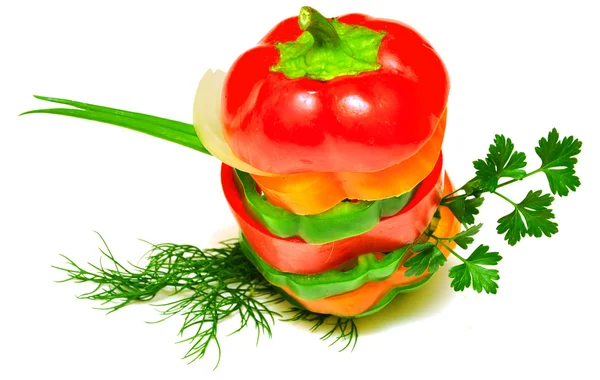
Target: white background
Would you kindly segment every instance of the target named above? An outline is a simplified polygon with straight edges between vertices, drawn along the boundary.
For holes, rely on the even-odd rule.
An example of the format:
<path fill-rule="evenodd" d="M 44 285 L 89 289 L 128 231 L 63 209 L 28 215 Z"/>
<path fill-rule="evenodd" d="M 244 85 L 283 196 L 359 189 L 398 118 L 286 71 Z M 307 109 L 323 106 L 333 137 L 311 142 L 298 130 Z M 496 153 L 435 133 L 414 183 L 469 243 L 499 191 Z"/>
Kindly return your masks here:
<path fill-rule="evenodd" d="M 592 1 L 537 2 L 421 1 L 314 1 L 310 3 L 328 17 L 354 12 L 402 20 L 424 33 L 445 61 L 452 80 L 445 152 L 448 171 L 457 184 L 472 177 L 471 161 L 484 155 L 496 132 L 512 137 L 519 149 L 528 153 L 532 169 L 538 164 L 532 148 L 553 126 L 584 141 L 577 169 L 583 185 L 575 194 L 554 202 L 560 233 L 551 239 L 528 240 L 509 248 L 494 231 L 497 218 L 510 210 L 507 205 L 490 198 L 483 209 L 484 231 L 478 239 L 502 253 L 500 289 L 496 296 L 452 292 L 445 268 L 423 289 L 400 298 L 383 312 L 358 322 L 361 335 L 355 352 L 339 353 L 309 332 L 307 325 L 276 322 L 273 339 L 263 339 L 256 349 L 252 331 L 221 339 L 223 355 L 219 369 L 213 373 L 214 355 L 188 366 L 181 358 L 187 345 L 175 345 L 178 320 L 156 325 L 142 323 L 158 316 L 149 305 L 132 306 L 106 317 L 92 302 L 74 298 L 88 288 L 84 285 L 55 283 L 62 275 L 50 266 L 63 264 L 60 252 L 79 262 L 97 262 L 99 239 L 92 231 L 101 232 L 119 259 L 136 261 L 147 248 L 138 238 L 158 243 L 170 241 L 208 247 L 237 232 L 221 192 L 218 161 L 197 152 L 116 127 L 51 115 L 16 116 L 23 111 L 50 106 L 30 97 L 37 94 L 73 99 L 191 122 L 193 96 L 199 79 L 207 68 L 227 69 L 236 56 L 255 44 L 277 21 L 295 14 L 306 1 L 217 1 L 204 2 L 100 1 L 95 2 L 35 1 L 2 2 L 0 6 L 0 343 L 0 379 L 49 378 L 75 379 L 134 378 L 158 379 L 225 378 L 424 378 L 598 378 L 599 328 L 598 263 L 598 111 L 600 102 L 599 47 L 600 30 Z M 544 177 L 529 180 L 509 193 L 519 200 L 529 188 L 545 188 Z M 224 325 L 222 333 L 234 330 L 235 321 Z"/>

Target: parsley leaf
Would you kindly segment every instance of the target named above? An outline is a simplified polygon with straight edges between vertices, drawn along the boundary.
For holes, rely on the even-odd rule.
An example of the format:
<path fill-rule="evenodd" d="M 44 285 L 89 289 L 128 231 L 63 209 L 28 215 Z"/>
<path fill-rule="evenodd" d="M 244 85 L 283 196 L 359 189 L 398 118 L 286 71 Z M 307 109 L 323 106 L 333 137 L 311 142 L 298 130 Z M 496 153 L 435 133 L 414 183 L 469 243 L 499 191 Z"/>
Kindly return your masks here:
<path fill-rule="evenodd" d="M 527 235 L 534 237 L 540 237 L 544 235 L 548 237 L 558 232 L 558 225 L 554 222 L 550 220 L 555 217 L 551 209 L 548 208 L 554 199 L 550 194 L 542 194 L 541 190 L 536 191 L 529 191 L 525 198 L 518 204 L 513 203 L 515 208 L 514 211 L 504 216 L 498 220 L 497 232 L 500 234 L 506 233 L 505 238 L 509 245 L 514 245 Z"/>
<path fill-rule="evenodd" d="M 407 260 L 404 265 L 408 269 L 405 274 L 408 277 L 422 275 L 426 270 L 431 274 L 437 271 L 446 262 L 446 258 L 436 244 L 429 242 L 426 243 L 412 244 L 411 251 L 419 253 Z"/>
<path fill-rule="evenodd" d="M 498 186 L 498 180 L 503 177 L 508 177 L 516 179 L 522 179 L 527 174 L 523 169 L 526 165 L 526 156 L 523 152 L 514 151 L 514 145 L 510 139 L 502 135 L 496 135 L 493 143 L 489 148 L 489 152 L 484 160 L 480 159 L 473 162 L 476 172 L 477 179 L 480 181 L 479 185 L 482 190 L 487 191 L 494 191 Z"/>
<path fill-rule="evenodd" d="M 541 158 L 542 164 L 539 170 L 545 173 L 552 193 L 561 196 L 567 196 L 570 191 L 575 191 L 580 185 L 580 180 L 575 174 L 574 166 L 577 162 L 575 156 L 581 152 L 582 142 L 572 136 L 566 137 L 559 141 L 559 136 L 557 130 L 553 129 L 548 135 L 548 139 L 542 138 L 539 140 L 539 144 L 535 149 L 536 153 Z"/>
<path fill-rule="evenodd" d="M 463 249 L 467 249 L 468 245 L 474 242 L 473 236 L 477 234 L 480 230 L 483 224 L 479 224 L 469 228 L 464 231 L 460 232 L 454 236 L 453 241 L 459 246 Z"/>
<path fill-rule="evenodd" d="M 469 198 L 462 196 L 457 196 L 444 199 L 442 205 L 448 207 L 461 224 L 471 225 L 475 223 L 475 215 L 480 214 L 478 209 L 484 201 L 484 197 Z"/>
<path fill-rule="evenodd" d="M 461 264 L 450 269 L 449 273 L 449 277 L 453 279 L 450 286 L 456 291 L 462 291 L 472 285 L 472 288 L 480 294 L 484 289 L 486 293 L 496 294 L 498 286 L 496 282 L 500 278 L 497 270 L 487 268 L 481 265 L 491 266 L 496 265 L 502 258 L 498 252 L 489 252 L 489 247 L 484 245 L 479 245 L 471 255 Z"/>

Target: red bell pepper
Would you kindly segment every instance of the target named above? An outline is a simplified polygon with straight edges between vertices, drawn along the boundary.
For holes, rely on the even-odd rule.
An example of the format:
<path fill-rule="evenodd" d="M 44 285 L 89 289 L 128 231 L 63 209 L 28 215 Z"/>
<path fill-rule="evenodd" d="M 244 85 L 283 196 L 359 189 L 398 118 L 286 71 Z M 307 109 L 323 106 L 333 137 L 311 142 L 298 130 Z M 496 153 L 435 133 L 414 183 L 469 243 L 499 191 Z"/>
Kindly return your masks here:
<path fill-rule="evenodd" d="M 270 31 L 257 46 L 241 55 L 227 73 L 222 93 L 222 119 L 226 141 L 237 157 L 256 168 L 266 172 L 279 174 L 309 172 L 368 172 L 380 170 L 401 162 L 416 153 L 431 137 L 447 103 L 449 82 L 446 70 L 441 60 L 429 43 L 412 28 L 400 22 L 373 18 L 359 14 L 351 14 L 328 20 L 309 7 L 304 7 L 300 16 L 286 19 Z"/>
<path fill-rule="evenodd" d="M 232 168 L 223 164 L 221 174 L 222 185 L 226 199 L 241 229 L 249 244 L 260 257 L 271 266 L 281 271 L 302 274 L 315 274 L 334 268 L 362 254 L 372 252 L 387 252 L 412 243 L 420 236 L 429 224 L 441 198 L 444 179 L 442 167 L 442 155 L 431 173 L 420 185 L 410 203 L 397 214 L 383 219 L 372 229 L 362 234 L 324 244 L 309 244 L 299 238 L 282 238 L 275 236 L 248 214 L 244 206 L 242 197 L 237 189 Z"/>

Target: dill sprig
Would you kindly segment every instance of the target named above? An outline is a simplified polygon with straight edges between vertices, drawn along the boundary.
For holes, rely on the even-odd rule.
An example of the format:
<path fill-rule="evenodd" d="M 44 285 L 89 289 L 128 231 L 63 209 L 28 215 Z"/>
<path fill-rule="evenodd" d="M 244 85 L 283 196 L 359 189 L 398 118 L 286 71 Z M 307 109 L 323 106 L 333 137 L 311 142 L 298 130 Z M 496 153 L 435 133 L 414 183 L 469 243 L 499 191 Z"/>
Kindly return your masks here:
<path fill-rule="evenodd" d="M 292 317 L 282 320 L 285 321 L 302 321 L 312 323 L 310 330 L 312 332 L 320 330 L 321 327 L 329 328 L 320 339 L 324 341 L 333 338 L 329 346 L 332 346 L 341 341 L 347 343 L 338 351 L 342 352 L 352 346 L 351 350 L 354 350 L 358 339 L 359 333 L 353 318 L 347 318 L 315 313 L 307 310 L 296 307 L 292 307 L 288 312 L 295 313 Z"/>
<path fill-rule="evenodd" d="M 99 265 L 88 263 L 90 270 L 85 269 L 63 255 L 67 262 L 67 267 L 54 267 L 68 274 L 66 278 L 58 282 L 74 281 L 80 283 L 92 283 L 97 286 L 91 291 L 83 294 L 77 298 L 100 301 L 103 306 L 99 309 L 114 312 L 132 303 L 152 300 L 161 292 L 173 296 L 172 300 L 155 304 L 161 316 L 154 324 L 178 315 L 183 317 L 183 323 L 178 335 L 182 337 L 181 341 L 191 345 L 184 357 L 192 362 L 205 356 L 212 343 L 217 348 L 218 358 L 215 369 L 220 362 L 221 354 L 218 333 L 219 322 L 237 315 L 240 326 L 233 334 L 251 325 L 255 326 L 258 341 L 262 335 L 272 336 L 271 326 L 277 316 L 283 321 L 306 321 L 314 323 L 311 331 L 318 329 L 330 318 L 332 327 L 321 339 L 333 339 L 332 345 L 340 342 L 347 342 L 343 350 L 351 345 L 356 346 L 358 331 L 352 319 L 317 314 L 294 307 L 289 310 L 297 315 L 285 319 L 271 306 L 284 301 L 278 289 L 266 281 L 252 263 L 247 260 L 237 239 L 221 242 L 218 248 L 200 249 L 192 245 L 164 244 L 150 244 L 150 249 L 144 256 L 147 261 L 145 267 L 130 263 L 126 266 L 117 261 L 104 239 L 98 233 L 103 245 L 99 250 L 102 254 Z"/>

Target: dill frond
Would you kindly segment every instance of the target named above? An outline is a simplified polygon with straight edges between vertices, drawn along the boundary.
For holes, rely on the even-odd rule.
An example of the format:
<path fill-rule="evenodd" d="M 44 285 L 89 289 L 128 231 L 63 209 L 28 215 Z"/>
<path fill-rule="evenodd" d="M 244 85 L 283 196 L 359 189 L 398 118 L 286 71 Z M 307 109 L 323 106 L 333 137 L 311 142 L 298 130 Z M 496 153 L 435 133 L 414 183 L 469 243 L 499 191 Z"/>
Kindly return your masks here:
<path fill-rule="evenodd" d="M 178 333 L 182 338 L 179 342 L 186 342 L 191 345 L 184 357 L 191 362 L 204 357 L 210 347 L 214 344 L 218 354 L 217 367 L 221 357 L 221 349 L 218 336 L 218 323 L 232 316 L 238 316 L 239 326 L 231 335 L 253 324 L 257 334 L 257 345 L 261 335 L 272 336 L 271 327 L 277 317 L 282 321 L 299 321 L 312 322 L 311 332 L 324 325 L 331 326 L 321 340 L 333 339 L 332 345 L 342 341 L 348 342 L 341 350 L 357 345 L 358 331 L 353 320 L 318 314 L 294 307 L 290 310 L 297 314 L 285 319 L 272 306 L 285 301 L 278 289 L 266 281 L 252 263 L 246 259 L 236 238 L 222 242 L 218 248 L 200 249 L 191 245 L 180 245 L 171 243 L 153 244 L 144 257 L 147 261 L 145 266 L 130 263 L 126 266 L 117 261 L 103 238 L 98 234 L 102 242 L 100 263 L 96 265 L 89 263 L 90 270 L 84 269 L 65 256 L 67 267 L 54 267 L 67 274 L 67 278 L 58 282 L 74 281 L 80 283 L 91 283 L 97 285 L 92 291 L 82 294 L 77 298 L 100 301 L 103 309 L 111 313 L 133 303 L 153 300 L 159 293 L 165 292 L 173 299 L 153 305 L 158 308 L 161 318 L 151 323 L 157 323 L 178 315 L 183 317 L 183 323 Z M 338 319 L 334 324 L 325 323 L 329 317 Z"/>
<path fill-rule="evenodd" d="M 324 328 L 326 332 L 320 339 L 324 341 L 333 339 L 329 346 L 333 346 L 339 342 L 345 343 L 338 352 L 342 352 L 350 347 L 352 352 L 355 348 L 359 334 L 358 329 L 353 318 L 347 318 L 323 314 L 319 314 L 303 309 L 297 307 L 293 307 L 288 310 L 288 313 L 295 313 L 294 315 L 282 321 L 300 321 L 312 324 L 309 331 L 314 332 Z"/>

